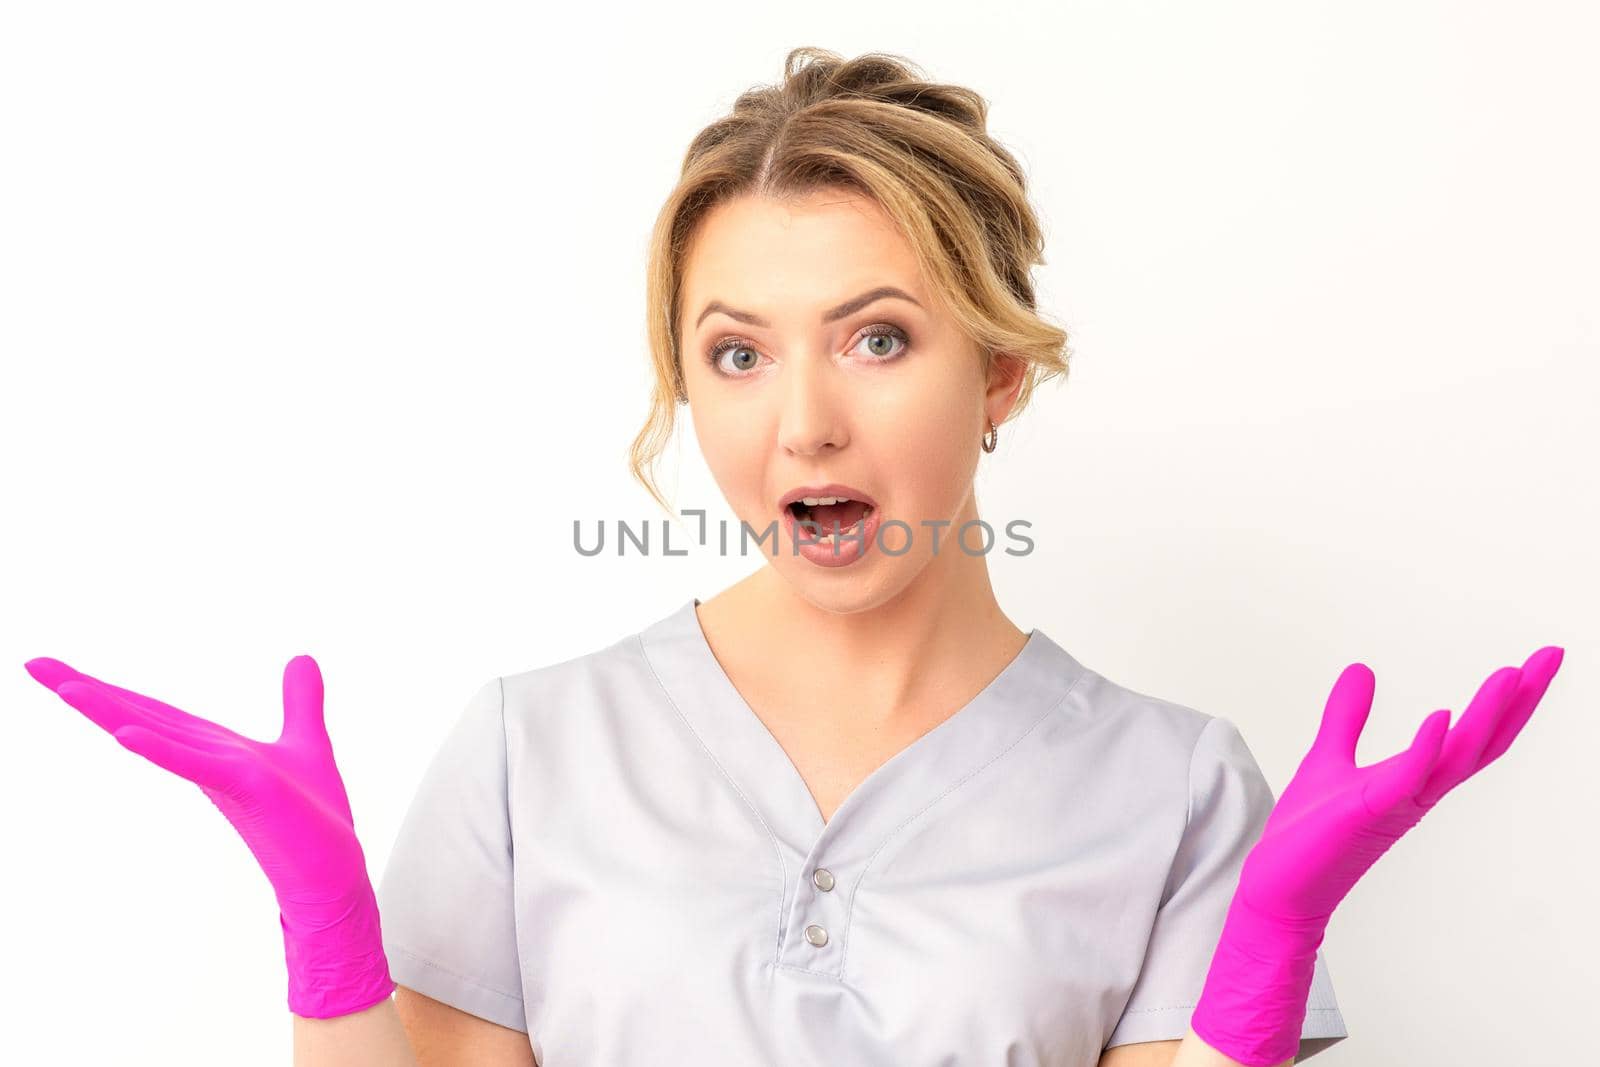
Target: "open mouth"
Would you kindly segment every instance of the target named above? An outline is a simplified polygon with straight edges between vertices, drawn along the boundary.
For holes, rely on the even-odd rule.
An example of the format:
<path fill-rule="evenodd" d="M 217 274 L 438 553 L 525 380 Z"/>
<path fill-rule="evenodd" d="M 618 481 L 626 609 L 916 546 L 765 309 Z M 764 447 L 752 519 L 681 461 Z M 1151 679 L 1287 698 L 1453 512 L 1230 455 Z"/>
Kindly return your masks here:
<path fill-rule="evenodd" d="M 802 542 L 833 536 L 836 524 L 839 534 L 853 536 L 860 534 L 862 525 L 874 510 L 872 506 L 862 501 L 836 498 L 820 498 L 818 503 L 809 505 L 803 500 L 796 501 L 788 506 L 789 513 L 795 519 L 798 538 Z M 815 528 L 799 526 L 801 522 L 815 523 Z"/>

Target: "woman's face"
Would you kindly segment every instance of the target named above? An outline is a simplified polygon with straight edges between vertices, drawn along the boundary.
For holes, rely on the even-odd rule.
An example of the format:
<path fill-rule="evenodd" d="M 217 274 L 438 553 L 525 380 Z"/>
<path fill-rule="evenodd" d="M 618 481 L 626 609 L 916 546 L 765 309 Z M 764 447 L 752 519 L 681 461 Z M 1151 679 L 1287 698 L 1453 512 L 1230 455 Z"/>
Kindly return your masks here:
<path fill-rule="evenodd" d="M 875 202 L 849 190 L 825 190 L 794 202 L 748 197 L 722 203 L 708 213 L 693 236 L 685 263 L 679 326 L 687 394 L 694 427 L 709 468 L 736 515 L 757 535 L 777 530 L 776 557 L 770 539 L 748 550 L 762 552 L 799 595 L 835 613 L 860 610 L 893 598 L 934 561 L 933 530 L 923 520 L 951 522 L 939 531 L 938 562 L 965 556 L 952 540 L 958 522 L 973 516 L 971 496 L 980 440 L 991 416 L 999 424 L 1015 399 L 1016 374 L 991 386 L 984 379 L 980 352 L 935 302 L 909 246 Z M 797 554 L 781 500 L 795 489 L 834 483 L 850 486 L 875 503 L 864 521 L 866 544 L 843 538 L 836 556 L 826 543 Z M 813 512 L 827 534 L 835 520 L 852 521 L 860 507 Z M 858 300 L 886 286 L 906 294 Z M 974 530 L 967 541 L 975 550 L 983 541 Z M 911 528 L 882 528 L 892 518 Z"/>

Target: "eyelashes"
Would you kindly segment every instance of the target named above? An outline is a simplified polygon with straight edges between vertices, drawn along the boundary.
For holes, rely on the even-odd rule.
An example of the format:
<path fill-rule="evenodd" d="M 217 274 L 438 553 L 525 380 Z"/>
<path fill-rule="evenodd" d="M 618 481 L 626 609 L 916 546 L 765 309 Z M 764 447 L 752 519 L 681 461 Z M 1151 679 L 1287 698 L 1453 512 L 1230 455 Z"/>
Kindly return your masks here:
<path fill-rule="evenodd" d="M 900 342 L 900 350 L 892 355 L 866 357 L 869 363 L 888 363 L 903 357 L 910 343 L 909 335 L 902 328 L 889 323 L 880 323 L 868 327 L 859 334 L 854 348 L 870 338 L 879 337 L 888 337 Z M 729 336 L 717 342 L 706 353 L 706 361 L 719 373 L 727 377 L 745 376 L 745 372 L 724 370 L 720 365 L 722 357 L 727 352 L 743 349 L 755 350 L 756 346 L 747 339 L 737 336 Z"/>

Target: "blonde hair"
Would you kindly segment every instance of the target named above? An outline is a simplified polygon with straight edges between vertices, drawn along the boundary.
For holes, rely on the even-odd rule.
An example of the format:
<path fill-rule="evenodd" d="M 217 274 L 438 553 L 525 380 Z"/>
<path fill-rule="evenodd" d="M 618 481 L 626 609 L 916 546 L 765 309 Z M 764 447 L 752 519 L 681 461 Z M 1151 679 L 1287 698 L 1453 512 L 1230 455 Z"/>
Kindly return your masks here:
<path fill-rule="evenodd" d="M 650 411 L 629 452 L 632 474 L 662 507 L 671 510 L 652 477 L 654 465 L 673 431 L 677 405 L 685 402 L 678 324 L 683 258 L 697 224 L 710 209 L 724 201 L 751 194 L 783 199 L 825 188 L 851 188 L 877 203 L 912 245 L 924 276 L 939 300 L 983 353 L 986 376 L 996 351 L 1008 352 L 1025 363 L 1018 398 L 1007 421 L 1023 411 L 1036 385 L 1068 371 L 1068 332 L 1042 318 L 1036 310 L 1031 267 L 1044 262 L 1042 230 L 1026 196 L 1026 180 L 1017 159 L 986 132 L 987 102 L 970 88 L 927 81 L 916 66 L 900 56 L 871 52 L 847 60 L 823 48 L 799 47 L 788 52 L 782 84 L 751 88 L 737 97 L 731 113 L 700 130 L 686 150 L 679 181 L 660 210 L 649 243 L 646 328 L 655 375 Z"/>

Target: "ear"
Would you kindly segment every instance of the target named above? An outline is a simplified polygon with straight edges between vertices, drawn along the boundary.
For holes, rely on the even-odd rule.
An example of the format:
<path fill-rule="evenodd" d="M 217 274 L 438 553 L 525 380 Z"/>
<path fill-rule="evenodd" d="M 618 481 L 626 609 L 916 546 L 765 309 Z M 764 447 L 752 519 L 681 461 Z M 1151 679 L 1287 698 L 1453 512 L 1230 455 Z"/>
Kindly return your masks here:
<path fill-rule="evenodd" d="M 985 401 L 986 414 L 997 425 L 1003 423 L 1015 405 L 1029 363 L 1024 358 L 1006 352 L 995 351 L 991 357 Z"/>

